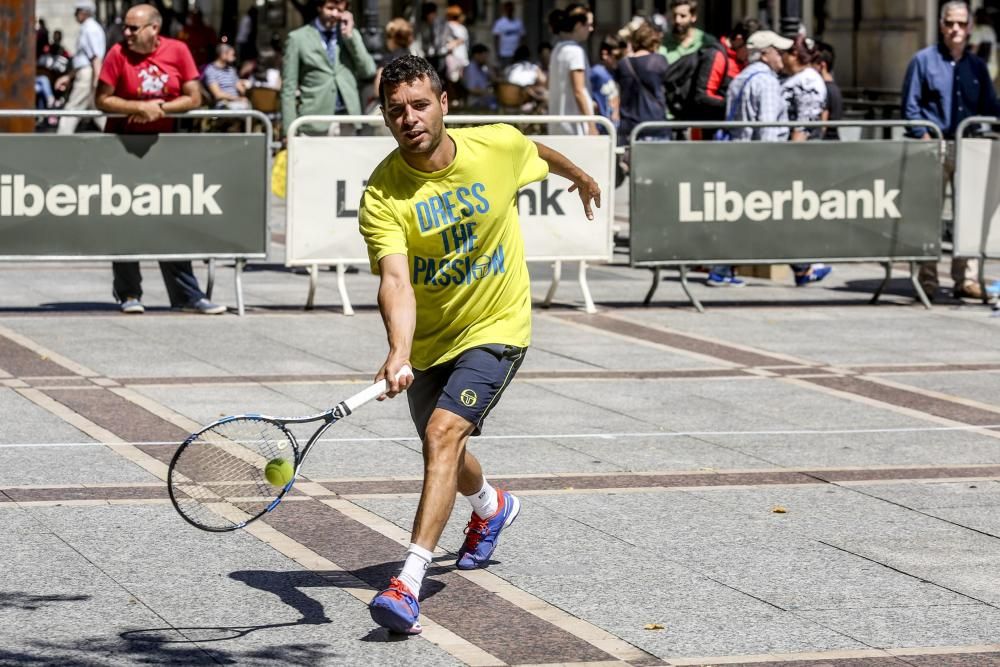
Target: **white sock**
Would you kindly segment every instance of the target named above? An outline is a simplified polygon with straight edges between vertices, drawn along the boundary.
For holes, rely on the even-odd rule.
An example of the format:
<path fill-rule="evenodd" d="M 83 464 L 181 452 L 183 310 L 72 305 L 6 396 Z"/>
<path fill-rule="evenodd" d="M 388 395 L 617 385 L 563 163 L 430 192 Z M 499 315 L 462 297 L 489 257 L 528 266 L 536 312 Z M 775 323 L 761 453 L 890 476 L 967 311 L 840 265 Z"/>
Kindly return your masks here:
<path fill-rule="evenodd" d="M 469 501 L 472 506 L 475 513 L 482 519 L 488 519 L 497 513 L 499 503 L 497 490 L 488 483 L 484 477 L 482 488 L 474 494 L 465 496 Z"/>
<path fill-rule="evenodd" d="M 398 578 L 403 583 L 409 588 L 411 593 L 419 600 L 419 594 L 421 587 L 423 578 L 429 565 L 432 561 L 433 556 L 432 552 L 418 545 L 411 543 L 407 551 L 407 556 L 402 570 Z"/>

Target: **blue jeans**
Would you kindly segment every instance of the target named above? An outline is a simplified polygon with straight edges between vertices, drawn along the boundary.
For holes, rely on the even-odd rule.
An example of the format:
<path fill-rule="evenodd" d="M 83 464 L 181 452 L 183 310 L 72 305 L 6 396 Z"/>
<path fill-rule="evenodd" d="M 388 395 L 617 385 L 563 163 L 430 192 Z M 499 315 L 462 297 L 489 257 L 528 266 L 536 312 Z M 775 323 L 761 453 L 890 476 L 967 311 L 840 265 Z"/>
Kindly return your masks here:
<path fill-rule="evenodd" d="M 54 103 L 54 93 L 50 79 L 46 76 L 35 76 L 36 108 L 51 108 Z"/>

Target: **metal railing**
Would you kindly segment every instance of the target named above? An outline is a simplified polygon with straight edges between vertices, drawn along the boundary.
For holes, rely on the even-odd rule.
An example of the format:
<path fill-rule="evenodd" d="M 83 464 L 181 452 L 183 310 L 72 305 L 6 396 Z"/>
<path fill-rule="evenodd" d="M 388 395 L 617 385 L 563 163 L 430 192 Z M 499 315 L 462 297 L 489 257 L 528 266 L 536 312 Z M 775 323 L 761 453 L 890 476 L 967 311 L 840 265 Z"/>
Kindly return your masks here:
<path fill-rule="evenodd" d="M 139 261 L 205 260 L 209 263 L 205 292 L 207 297 L 211 297 L 215 280 L 216 260 L 234 260 L 234 274 L 237 306 L 237 314 L 241 316 L 245 313 L 242 284 L 242 274 L 248 259 L 263 259 L 266 253 L 200 253 L 103 255 L 99 254 L 79 255 L 36 255 L 0 256 L 0 260 L 17 261 Z M 200 109 L 179 113 L 167 113 L 167 117 L 177 119 L 234 119 L 245 118 L 245 132 L 252 133 L 252 124 L 255 119 L 262 124 L 267 149 L 264 187 L 266 207 L 269 206 L 270 186 L 270 174 L 273 154 L 276 144 L 273 139 L 273 126 L 271 120 L 262 112 L 255 110 L 204 110 Z M 111 114 L 93 110 L 7 109 L 0 109 L 0 118 L 33 117 L 73 117 L 94 119 L 127 117 L 127 114 Z M 41 136 L 73 136 L 47 133 L 37 133 Z M 21 135 L 30 133 L 6 133 Z M 92 134 L 108 134 L 99 132 Z"/>
<path fill-rule="evenodd" d="M 688 279 L 689 267 L 717 263 L 740 265 L 763 265 L 820 262 L 877 262 L 882 264 L 885 270 L 885 276 L 871 298 L 870 303 L 875 304 L 892 278 L 892 261 L 908 262 L 910 272 L 910 279 L 917 297 L 925 308 L 931 308 L 931 303 L 919 282 L 917 262 L 925 258 L 905 256 L 896 257 L 873 256 L 869 257 L 811 257 L 772 259 L 744 259 L 715 262 L 709 257 L 692 260 L 669 261 L 653 263 L 633 262 L 633 266 L 648 266 L 653 271 L 652 282 L 644 300 L 645 305 L 650 304 L 660 282 L 662 267 L 677 267 L 682 288 L 690 303 L 700 312 L 704 312 L 703 304 L 691 293 Z M 680 121 L 662 121 L 644 122 L 635 127 L 629 135 L 629 148 L 650 141 L 641 139 L 642 134 L 651 130 L 682 130 L 691 128 L 714 129 L 762 129 L 778 127 L 797 128 L 857 127 L 866 128 L 926 128 L 940 144 L 939 157 L 944 160 L 943 137 L 940 129 L 930 122 L 922 121 L 899 120 L 895 121 L 844 121 L 760 122 L 720 121 L 690 122 Z M 635 207 L 635 180 L 630 178 L 631 206 Z M 750 143 L 742 141 L 716 142 L 706 141 L 692 143 L 725 144 Z M 775 142 L 776 146 L 792 142 Z M 668 139 L 664 144 L 677 143 Z M 755 145 L 768 142 L 754 141 Z M 630 232 L 630 248 L 632 236 Z"/>
<path fill-rule="evenodd" d="M 605 128 L 612 148 L 616 145 L 615 127 L 608 119 L 599 116 L 513 115 L 500 115 L 452 114 L 444 117 L 445 125 L 504 123 L 519 125 L 543 125 L 562 122 L 571 123 L 591 123 Z M 286 260 L 286 265 L 303 265 L 308 267 L 310 281 L 305 308 L 313 308 L 318 282 L 318 266 L 323 265 L 337 266 L 337 286 L 345 315 L 354 314 L 345 279 L 347 264 L 362 262 L 367 264 L 367 257 L 346 255 L 339 258 L 319 262 Z M 591 313 L 596 311 L 587 278 L 588 259 L 548 257 L 532 257 L 531 248 L 525 248 L 525 256 L 531 261 L 553 261 L 553 277 L 541 307 L 550 307 L 561 280 L 563 261 L 579 261 L 578 283 L 583 294 L 584 310 Z M 382 125 L 384 121 L 381 115 L 346 116 L 305 116 L 297 118 L 287 129 L 287 136 L 295 138 L 304 125 L 338 124 L 343 125 Z M 614 160 L 609 160 L 609 192 L 602 194 L 602 206 L 613 212 L 614 206 Z M 286 228 L 288 248 L 295 239 L 290 223 Z M 293 214 L 291 204 L 288 209 L 289 223 Z"/>

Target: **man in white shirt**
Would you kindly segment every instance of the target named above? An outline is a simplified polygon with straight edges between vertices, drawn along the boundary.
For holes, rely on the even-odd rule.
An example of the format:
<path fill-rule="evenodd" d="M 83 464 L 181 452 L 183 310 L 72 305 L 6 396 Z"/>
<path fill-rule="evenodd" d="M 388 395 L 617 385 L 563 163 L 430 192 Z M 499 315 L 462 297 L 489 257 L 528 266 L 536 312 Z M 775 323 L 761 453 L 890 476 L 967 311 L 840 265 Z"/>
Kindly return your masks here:
<path fill-rule="evenodd" d="M 75 5 L 75 18 L 81 24 L 76 48 L 72 60 L 72 71 L 58 78 L 55 84 L 56 90 L 66 90 L 72 81 L 72 86 L 64 110 L 82 110 L 95 109 L 94 99 L 97 82 L 97 75 L 100 71 L 106 51 L 106 38 L 104 30 L 95 18 L 96 8 L 94 0 L 76 0 Z M 71 134 L 75 131 L 80 119 L 75 117 L 60 117 L 57 134 Z M 104 118 L 95 120 L 99 129 L 103 130 Z"/>
<path fill-rule="evenodd" d="M 514 54 L 526 33 L 523 21 L 514 17 L 514 2 L 503 2 L 502 9 L 503 15 L 494 22 L 492 29 L 496 45 L 496 51 L 501 70 L 512 63 Z"/>

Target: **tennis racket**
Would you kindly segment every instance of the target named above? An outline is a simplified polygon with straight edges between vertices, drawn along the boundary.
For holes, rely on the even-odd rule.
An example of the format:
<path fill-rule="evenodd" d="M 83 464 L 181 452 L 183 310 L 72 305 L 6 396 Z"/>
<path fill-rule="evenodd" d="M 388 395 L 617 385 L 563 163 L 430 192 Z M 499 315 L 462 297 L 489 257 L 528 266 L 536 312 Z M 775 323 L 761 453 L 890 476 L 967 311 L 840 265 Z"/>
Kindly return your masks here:
<path fill-rule="evenodd" d="M 180 446 L 170 462 L 167 479 L 169 496 L 176 510 L 187 522 L 200 529 L 213 532 L 227 532 L 241 528 L 273 510 L 290 491 L 307 454 L 327 429 L 359 408 L 387 391 L 388 382 L 381 380 L 325 412 L 303 417 L 285 418 L 256 414 L 247 414 L 225 417 L 190 435 Z M 266 470 L 269 463 L 295 468 L 286 483 L 278 487 L 267 480 Z M 288 425 L 319 422 L 318 428 L 301 449 Z M 409 367 L 403 367 L 396 379 L 412 374 Z"/>

